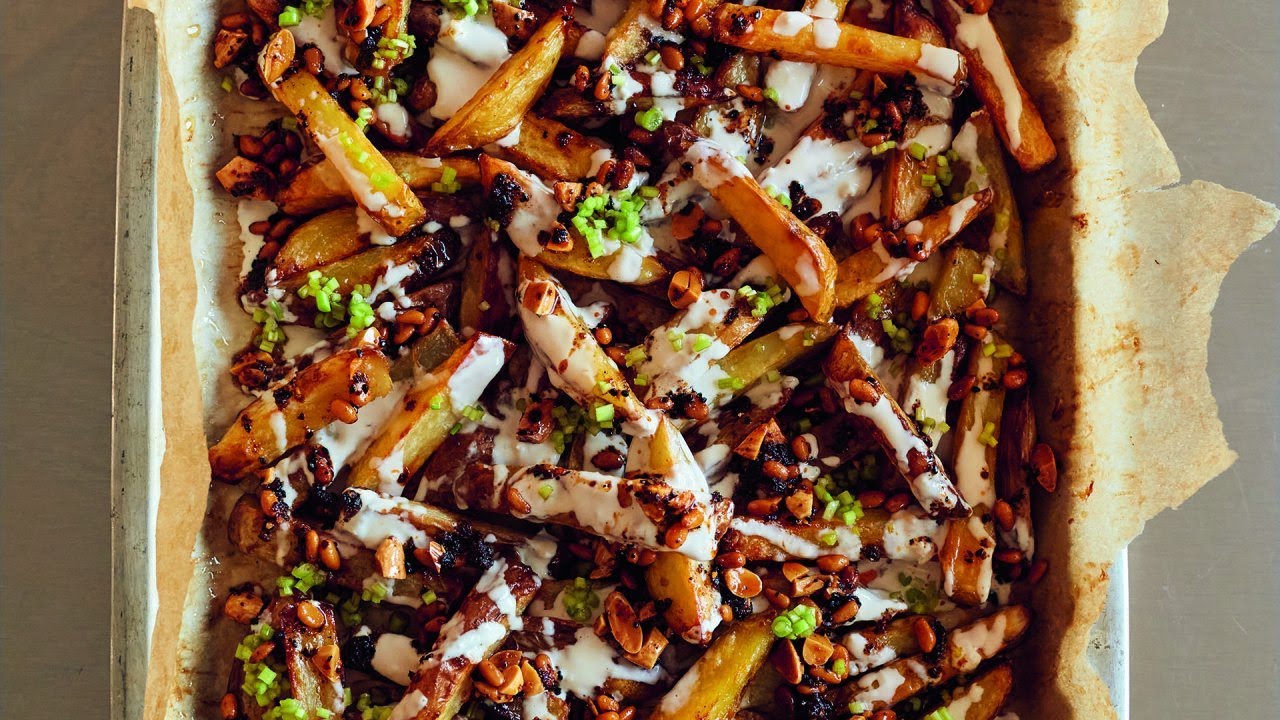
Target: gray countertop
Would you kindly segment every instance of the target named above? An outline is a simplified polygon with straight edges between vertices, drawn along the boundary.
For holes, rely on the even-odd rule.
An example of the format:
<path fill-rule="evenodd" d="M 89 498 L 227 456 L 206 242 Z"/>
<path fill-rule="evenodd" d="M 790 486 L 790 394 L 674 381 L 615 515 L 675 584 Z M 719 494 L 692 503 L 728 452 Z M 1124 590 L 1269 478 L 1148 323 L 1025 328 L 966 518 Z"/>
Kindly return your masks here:
<path fill-rule="evenodd" d="M 3 126 L 0 138 L 0 349 L 4 378 L 0 401 L 0 704 L 0 718 L 107 718 L 110 573 L 109 465 L 111 314 L 120 4 L 109 0 L 5 0 L 0 19 L 9 32 L 0 48 Z M 1250 250 L 1232 269 L 1215 315 L 1209 366 L 1229 441 L 1241 457 L 1234 467 L 1180 509 L 1157 517 L 1131 549 L 1132 705 L 1136 720 L 1172 716 L 1186 720 L 1274 716 L 1280 697 L 1280 468 L 1278 362 L 1280 355 L 1280 236 L 1274 234 Z M 1280 203 L 1280 6 L 1273 0 L 1173 0 L 1169 28 L 1139 63 L 1139 84 L 1187 177 L 1212 180 Z"/>

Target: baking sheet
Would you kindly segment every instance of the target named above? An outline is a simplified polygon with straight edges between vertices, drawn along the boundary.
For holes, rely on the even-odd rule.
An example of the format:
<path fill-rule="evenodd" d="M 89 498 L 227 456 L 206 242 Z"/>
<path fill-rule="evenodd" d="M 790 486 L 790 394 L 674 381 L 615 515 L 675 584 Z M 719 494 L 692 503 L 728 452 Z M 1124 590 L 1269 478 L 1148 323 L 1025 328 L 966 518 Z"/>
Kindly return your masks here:
<path fill-rule="evenodd" d="M 159 128 L 158 55 L 154 17 L 142 8 L 126 10 L 123 38 L 121 117 L 116 275 L 116 372 L 114 377 L 113 470 L 113 542 L 117 581 L 113 588 L 112 669 L 112 719 L 141 717 L 152 622 L 155 614 L 154 549 L 151 538 L 155 524 L 151 514 L 159 487 L 159 462 L 150 440 L 160 431 L 151 380 L 160 374 L 158 326 L 153 316 L 158 310 L 155 166 Z M 1089 656 L 1106 682 L 1121 720 L 1128 719 L 1128 606 L 1127 555 L 1123 550 L 1116 560 L 1108 591 L 1107 605 L 1093 631 Z"/>
<path fill-rule="evenodd" d="M 1217 190 L 1206 186 L 1197 186 L 1178 194 L 1162 195 L 1156 198 L 1155 193 L 1147 202 L 1126 203 L 1126 207 L 1131 208 L 1139 214 L 1146 213 L 1151 217 L 1143 216 L 1147 219 L 1160 216 L 1163 212 L 1160 207 L 1163 203 L 1157 201 L 1168 201 L 1164 204 L 1174 204 L 1178 201 L 1191 202 L 1192 196 L 1205 197 L 1216 195 Z M 1189 481 L 1163 494 L 1156 494 L 1135 505 L 1138 509 L 1138 515 L 1145 517 L 1152 508 L 1160 507 L 1166 504 L 1179 502 L 1183 493 L 1190 492 L 1189 488 L 1207 477 L 1200 479 L 1190 478 Z M 1151 178 L 1136 179 L 1132 176 L 1118 178 L 1120 188 L 1129 188 L 1135 191 L 1141 188 L 1153 189 L 1143 182 L 1159 185 L 1176 179 L 1176 168 L 1171 174 L 1166 170 L 1162 173 L 1157 173 Z M 1252 206 L 1248 206 L 1242 198 L 1233 198 L 1218 194 L 1224 203 L 1228 204 L 1228 209 L 1236 214 L 1230 218 L 1245 228 L 1248 219 L 1246 216 L 1256 212 Z M 1206 299 L 1209 305 L 1202 309 L 1207 317 L 1207 307 L 1212 305 L 1216 280 L 1212 271 L 1205 284 L 1206 289 L 1200 298 L 1191 298 L 1196 301 L 1196 306 L 1192 310 L 1201 310 L 1200 306 Z M 1211 475 L 1213 470 L 1224 462 L 1229 462 L 1229 457 L 1224 448 L 1217 455 L 1213 456 L 1211 462 L 1207 463 L 1203 471 Z M 1087 573 L 1089 577 L 1104 579 L 1108 577 L 1105 562 L 1095 568 L 1083 568 Z M 1261 226 L 1258 222 L 1244 230 L 1241 235 L 1252 235 L 1257 234 L 1257 228 Z M 1132 532 L 1127 525 L 1122 528 L 1116 528 L 1115 533 L 1119 536 Z M 1190 365 L 1193 371 L 1196 359 L 1195 353 L 1191 353 Z M 1203 418 L 1206 422 L 1213 416 L 1213 412 L 1202 413 Z M 1095 667 L 1099 667 L 1100 664 L 1096 655 L 1090 658 Z M 1112 568 L 1110 577 L 1114 579 L 1118 571 L 1118 568 Z M 1199 410 L 1204 410 L 1204 404 L 1201 402 L 1194 405 Z M 1077 679 L 1077 675 L 1072 675 L 1066 679 L 1073 682 Z M 1086 606 L 1083 611 L 1087 617 L 1091 611 Z M 1135 124 L 1135 129 L 1143 130 L 1140 122 Z M 1134 328 L 1132 331 L 1135 337 L 1141 328 Z M 1166 372 L 1171 369 L 1162 366 L 1159 371 Z M 1140 348 L 1134 347 L 1133 351 L 1137 354 L 1141 353 Z M 1117 697 L 1113 694 L 1112 701 L 1118 703 Z M 1246 243 L 1248 238 L 1243 237 L 1238 239 Z M 1142 7 L 1147 7 L 1149 3 L 1139 3 Z M 1154 128 L 1146 129 L 1148 133 L 1154 132 Z M 1112 540 L 1108 539 L 1102 546 L 1106 546 Z M 1103 33 L 1100 37 L 1105 40 L 1107 35 Z M 1073 125 L 1072 127 L 1080 128 L 1084 125 Z M 1143 258 L 1137 257 L 1135 263 Z M 1159 23 L 1155 23 L 1158 27 L 1154 28 L 1157 32 Z M 1102 558 L 1107 561 L 1110 556 Z M 1225 265 L 1221 270 L 1225 273 Z M 169 409 L 165 407 L 166 415 Z M 1091 650 L 1096 649 L 1091 644 Z M 1071 5 L 1071 3 L 1064 3 L 1064 5 Z M 1121 62 L 1117 64 L 1123 65 L 1125 63 Z M 1051 66 L 1047 62 L 1046 67 Z M 1057 118 L 1059 122 L 1063 118 Z M 1148 283 L 1151 278 L 1147 278 Z M 1130 67 L 1130 76 L 1132 71 Z"/>

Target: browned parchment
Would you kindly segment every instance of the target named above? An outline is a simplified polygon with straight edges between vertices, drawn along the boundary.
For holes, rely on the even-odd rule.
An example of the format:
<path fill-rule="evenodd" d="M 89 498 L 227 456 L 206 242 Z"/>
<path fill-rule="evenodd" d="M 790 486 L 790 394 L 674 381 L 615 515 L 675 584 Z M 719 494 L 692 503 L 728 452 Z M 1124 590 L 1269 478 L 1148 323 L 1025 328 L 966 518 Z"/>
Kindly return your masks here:
<path fill-rule="evenodd" d="M 1108 563 L 1157 511 L 1176 506 L 1232 463 L 1205 372 L 1211 312 L 1227 269 L 1246 247 L 1267 233 L 1280 217 L 1274 207 L 1245 195 L 1199 181 L 1180 186 L 1178 168 L 1133 85 L 1137 56 L 1163 30 L 1168 0 L 1024 0 L 997 4 L 996 17 L 1022 79 L 1037 99 L 1059 147 L 1059 160 L 1021 185 L 1027 224 L 1033 308 L 1024 346 L 1037 362 L 1040 426 L 1059 453 L 1062 476 L 1057 494 L 1037 497 L 1037 548 L 1052 566 L 1034 601 L 1039 617 L 1018 705 L 1028 719 L 1113 717 L 1106 688 L 1086 660 L 1087 635 L 1103 604 Z M 211 176 L 230 149 L 229 135 L 246 122 L 244 107 L 219 89 L 206 61 L 216 15 L 208 0 L 133 0 L 156 13 L 164 55 L 161 155 L 158 167 L 165 449 L 157 530 L 157 609 L 147 690 L 147 718 L 206 718 L 224 688 L 229 637 L 212 622 L 212 599 L 241 561 L 222 554 L 222 522 L 203 523 L 207 503 L 222 505 L 228 494 L 209 490 L 205 432 L 219 429 L 240 403 L 226 403 L 227 340 L 245 336 L 226 288 L 241 260 L 233 206 Z"/>

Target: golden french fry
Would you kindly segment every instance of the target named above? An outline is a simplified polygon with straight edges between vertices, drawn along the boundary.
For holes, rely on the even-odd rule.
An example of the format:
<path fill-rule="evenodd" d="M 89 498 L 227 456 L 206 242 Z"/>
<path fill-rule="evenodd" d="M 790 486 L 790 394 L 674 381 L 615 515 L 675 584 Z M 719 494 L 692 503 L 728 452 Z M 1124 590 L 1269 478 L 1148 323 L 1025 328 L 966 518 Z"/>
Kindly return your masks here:
<path fill-rule="evenodd" d="M 992 586 L 993 572 L 992 558 L 996 546 L 991 511 L 997 496 L 995 482 L 1000 431 L 1005 392 L 1001 380 L 1007 367 L 1007 360 L 985 352 L 980 347 L 970 355 L 969 372 L 977 378 L 973 392 L 965 396 L 957 421 L 956 450 L 952 466 L 958 490 L 963 498 L 974 508 L 974 515 L 965 520 L 953 520 L 948 523 L 946 539 L 939 556 L 943 574 L 942 588 L 945 594 L 959 604 L 973 606 L 986 602 Z M 992 332 L 988 339 L 994 348 L 1003 343 Z"/>
<path fill-rule="evenodd" d="M 503 644 L 510 631 L 512 620 L 522 613 L 534 596 L 539 585 L 538 579 L 529 568 L 512 557 L 504 557 L 495 561 L 455 613 L 442 628 L 434 646 L 422 662 L 393 714 L 397 718 L 420 720 L 450 720 L 457 715 L 471 691 L 473 668 Z"/>
<path fill-rule="evenodd" d="M 473 406 L 483 391 L 505 364 L 511 349 L 510 343 L 495 336 L 478 333 L 470 338 L 443 363 L 405 394 L 399 411 L 391 417 L 351 470 L 348 482 L 354 488 L 383 489 L 387 493 L 402 485 L 402 480 L 412 476 L 449 435 L 451 430 L 464 419 L 464 411 Z"/>
<path fill-rule="evenodd" d="M 693 163 L 693 178 L 706 188 L 747 233 L 754 244 L 771 259 L 781 275 L 796 292 L 811 318 L 819 322 L 826 322 L 830 319 L 835 299 L 836 262 L 825 242 L 777 200 L 766 192 L 755 180 L 745 166 L 714 143 L 699 140 L 685 156 Z"/>
<path fill-rule="evenodd" d="M 805 524 L 790 524 L 776 520 L 760 519 L 743 516 L 734 518 L 722 542 L 725 549 L 743 553 L 749 562 L 762 562 L 792 560 L 812 560 L 823 555 L 835 553 L 857 558 L 862 547 L 883 546 L 885 526 L 889 519 L 889 513 L 879 509 L 869 509 L 849 527 L 839 518 L 825 520 L 819 517 Z"/>
<path fill-rule="evenodd" d="M 847 326 L 836 337 L 835 342 L 823 366 L 829 388 L 836 392 L 846 412 L 866 420 L 874 436 L 906 481 L 921 506 L 934 518 L 967 518 L 971 509 L 960 496 L 929 442 L 892 397 L 883 391 L 883 386 L 861 353 L 858 340 L 852 328 Z"/>
<path fill-rule="evenodd" d="M 492 192 L 499 177 L 508 178 L 518 186 L 524 195 L 514 197 L 511 221 L 505 227 L 508 235 L 525 256 L 533 257 L 546 266 L 587 278 L 618 281 L 636 285 L 646 285 L 666 279 L 670 274 L 654 255 L 641 256 L 635 266 L 620 272 L 614 267 L 623 251 L 593 259 L 587 244 L 573 227 L 565 227 L 557 221 L 560 209 L 551 191 L 534 176 L 527 174 L 512 163 L 487 155 L 480 155 L 481 179 L 487 192 Z M 572 241 L 568 251 L 545 248 L 541 238 L 550 234 L 557 227 L 567 232 Z"/>
<path fill-rule="evenodd" d="M 911 257 L 892 257 L 880 241 L 876 241 L 875 245 L 852 254 L 840 262 L 835 285 L 836 307 L 846 307 L 864 298 L 882 285 L 909 272 L 916 263 Z M 910 242 L 920 250 L 920 257 L 926 257 L 939 247 L 951 240 L 989 207 L 993 196 L 988 188 L 969 196 L 945 209 L 906 224 L 898 234 L 916 236 Z"/>
<path fill-rule="evenodd" d="M 963 312 L 977 301 L 985 298 L 985 283 L 976 282 L 974 278 L 983 272 L 983 256 L 974 250 L 957 246 L 951 246 L 946 249 L 938 276 L 930 291 L 929 318 L 932 323 L 941 318 L 958 315 Z"/>
<path fill-rule="evenodd" d="M 776 639 L 771 629 L 774 612 L 763 612 L 732 624 L 691 667 L 661 701 L 651 716 L 655 720 L 727 720 L 735 715 L 743 689 L 765 662 L 768 653 Z"/>
<path fill-rule="evenodd" d="M 404 278 L 428 277 L 437 273 L 450 263 L 456 251 L 456 243 L 450 243 L 443 237 L 424 234 L 392 245 L 368 247 L 362 251 L 313 269 L 338 282 L 338 290 L 344 297 L 349 295 L 356 286 L 364 284 L 373 286 L 395 268 L 402 268 L 405 272 Z M 290 307 L 298 309 L 295 291 L 308 283 L 308 272 L 298 272 L 282 278 L 275 284 L 288 292 Z"/>
<path fill-rule="evenodd" d="M 552 383 L 589 412 L 597 412 L 597 418 L 624 420 L 648 431 L 656 427 L 657 420 L 654 414 L 643 405 L 614 361 L 607 356 L 592 332 L 585 324 L 562 285 L 537 261 L 522 256 L 519 263 L 517 297 L 518 313 L 530 347 L 548 369 Z"/>
<path fill-rule="evenodd" d="M 1021 295 L 1027 291 L 1027 269 L 1025 263 L 1025 242 L 1021 217 L 1005 162 L 1003 147 L 997 137 L 987 110 L 979 110 L 971 115 L 956 137 L 953 147 L 960 159 L 969 166 L 969 182 L 980 188 L 990 187 L 995 192 L 992 205 L 993 223 L 988 239 L 989 252 L 994 258 L 996 270 L 995 280 L 1011 292 Z"/>
<path fill-rule="evenodd" d="M 459 324 L 462 329 L 470 328 L 478 331 L 507 336 L 514 309 L 510 307 L 500 274 L 507 248 L 499 244 L 495 234 L 486 227 L 473 241 L 469 253 L 462 286 L 462 297 L 459 310 Z"/>
<path fill-rule="evenodd" d="M 253 470 L 271 466 L 277 458 L 335 420 L 333 406 L 340 402 L 359 407 L 388 393 L 391 387 L 390 362 L 378 349 L 377 333 L 371 329 L 358 337 L 344 349 L 303 369 L 285 387 L 257 399 L 240 412 L 218 443 L 208 450 L 214 478 L 232 482 Z"/>
<path fill-rule="evenodd" d="M 750 341 L 736 348 L 718 362 L 717 366 L 729 376 L 741 380 L 744 388 L 748 388 L 772 371 L 781 371 L 794 362 L 814 352 L 820 351 L 837 330 L 835 325 L 815 323 L 802 323 L 789 325 Z"/>
<path fill-rule="evenodd" d="M 428 154 L 442 155 L 480 147 L 501 140 L 520 127 L 521 122 L 549 82 L 566 44 L 568 23 L 561 14 L 553 14 L 522 48 L 505 61 L 462 107 L 433 134 L 425 149 Z"/>
<path fill-rule="evenodd" d="M 301 169 L 277 192 L 275 200 L 283 211 L 292 215 L 303 215 L 353 202 L 352 192 L 343 175 L 331 160 L 324 158 Z M 449 173 L 462 188 L 477 186 L 479 180 L 479 169 L 475 159 L 463 157 L 429 158 L 405 151 L 387 151 L 383 154 L 395 172 L 415 191 L 429 191 Z"/>
<path fill-rule="evenodd" d="M 317 716 L 320 709 L 339 714 L 345 708 L 336 619 L 331 605 L 317 600 L 300 599 L 292 602 L 280 602 L 273 606 L 273 614 L 278 620 L 285 657 L 285 665 L 289 679 L 289 693 L 306 717 Z M 321 621 L 320 626 L 314 628 L 300 620 L 300 613 Z"/>
<path fill-rule="evenodd" d="M 518 164 L 528 168 L 542 177 L 567 181 L 578 180 L 589 176 L 598 159 L 611 157 L 612 153 L 604 142 L 584 135 L 555 120 L 529 112 L 523 118 L 519 137 L 516 143 L 506 149 L 506 153 Z"/>
<path fill-rule="evenodd" d="M 987 671 L 972 682 L 956 689 L 945 706 L 953 720 L 992 720 L 999 714 L 1010 694 L 1013 683 L 1013 669 L 1007 664 L 1000 664 Z"/>
<path fill-rule="evenodd" d="M 409 186 L 346 111 L 308 71 L 300 70 L 267 84 L 274 97 L 288 108 L 299 119 L 299 124 L 325 156 L 348 189 L 348 194 L 390 233 L 395 236 L 403 235 L 420 223 L 426 211 Z"/>
<path fill-rule="evenodd" d="M 936 4 L 940 16 L 946 25 L 954 45 L 968 62 L 970 82 L 995 120 L 995 126 L 1006 146 L 1024 172 L 1035 171 L 1053 161 L 1057 154 L 1053 139 L 1048 132 L 1038 108 L 1017 77 L 989 14 L 970 13 L 953 0 L 939 0 Z"/>
<path fill-rule="evenodd" d="M 711 640 L 712 632 L 718 623 L 720 596 L 711 583 L 709 562 L 695 560 L 681 553 L 671 552 L 659 552 L 654 562 L 645 569 L 645 582 L 651 596 L 660 604 L 666 603 L 663 616 L 670 628 L 688 642 L 704 646 Z"/>
<path fill-rule="evenodd" d="M 905 700 L 929 688 L 940 686 L 960 674 L 971 672 L 979 667 L 981 663 L 1006 650 L 1024 634 L 1031 621 L 1031 611 L 1024 606 L 1014 605 L 1002 608 L 992 615 L 961 627 L 948 634 L 941 661 L 931 668 L 913 657 L 898 659 L 878 670 L 865 674 L 852 683 L 841 687 L 837 694 L 842 704 L 850 701 L 861 703 L 866 710 L 873 711 L 889 707 Z"/>
<path fill-rule="evenodd" d="M 893 74 L 914 73 L 917 77 L 932 78 L 942 87 L 953 89 L 965 80 L 965 65 L 961 55 L 950 49 L 825 18 L 815 19 L 803 13 L 727 3 L 717 8 L 712 20 L 712 38 L 718 42 L 788 60 L 857 68 Z"/>

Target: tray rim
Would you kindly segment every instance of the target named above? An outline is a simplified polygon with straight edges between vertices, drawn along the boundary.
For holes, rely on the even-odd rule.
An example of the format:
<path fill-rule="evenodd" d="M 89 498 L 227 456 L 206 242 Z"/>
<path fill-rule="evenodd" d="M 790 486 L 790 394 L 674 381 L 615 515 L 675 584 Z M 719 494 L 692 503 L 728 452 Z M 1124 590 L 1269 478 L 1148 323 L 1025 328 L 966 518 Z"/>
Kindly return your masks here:
<path fill-rule="evenodd" d="M 163 429 L 152 379 L 159 377 L 158 299 L 157 210 L 155 175 L 159 137 L 159 56 L 156 20 L 145 8 L 126 7 L 123 19 L 118 146 L 112 394 L 112 474 L 111 709 L 111 720 L 137 719 L 143 716 L 151 630 L 155 610 L 153 538 L 154 487 L 163 453 Z M 1112 703 L 1120 720 L 1130 720 L 1130 684 L 1128 550 L 1122 549 L 1110 568 L 1106 605 L 1090 633 L 1088 656 L 1110 690 Z"/>

